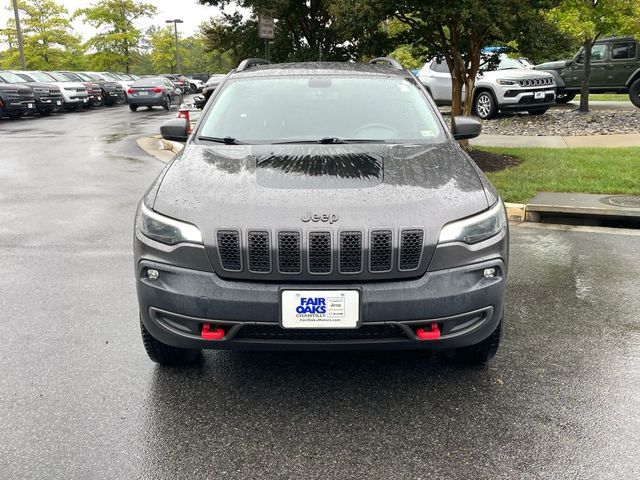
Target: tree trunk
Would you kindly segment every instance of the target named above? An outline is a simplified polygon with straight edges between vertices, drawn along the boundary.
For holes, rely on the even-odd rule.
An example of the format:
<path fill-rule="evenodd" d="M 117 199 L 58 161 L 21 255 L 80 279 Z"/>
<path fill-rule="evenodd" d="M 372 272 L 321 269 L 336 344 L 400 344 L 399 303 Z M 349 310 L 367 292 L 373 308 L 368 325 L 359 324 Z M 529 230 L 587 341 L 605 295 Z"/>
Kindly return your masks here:
<path fill-rule="evenodd" d="M 473 78 L 467 78 L 464 83 L 465 83 L 465 92 L 464 115 L 466 116 L 470 116 L 473 108 L 473 90 L 475 82 Z"/>
<path fill-rule="evenodd" d="M 583 47 L 583 72 L 581 88 L 581 93 L 579 111 L 585 113 L 589 112 L 589 89 L 591 66 L 591 50 L 593 43 L 592 39 L 584 40 Z"/>
<path fill-rule="evenodd" d="M 457 78 L 456 75 L 452 75 L 452 94 L 451 115 L 451 119 L 453 122 L 453 118 L 462 114 L 462 81 Z"/>

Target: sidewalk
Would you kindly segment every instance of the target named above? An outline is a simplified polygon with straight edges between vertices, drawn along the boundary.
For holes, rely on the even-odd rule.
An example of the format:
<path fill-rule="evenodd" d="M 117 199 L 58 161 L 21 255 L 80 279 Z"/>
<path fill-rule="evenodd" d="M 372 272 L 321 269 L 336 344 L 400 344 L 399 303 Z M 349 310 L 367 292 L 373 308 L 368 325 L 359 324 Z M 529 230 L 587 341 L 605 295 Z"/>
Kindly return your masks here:
<path fill-rule="evenodd" d="M 504 147 L 528 147 L 561 148 L 594 147 L 602 148 L 619 147 L 640 147 L 640 134 L 615 134 L 613 135 L 569 136 L 529 136 L 507 135 L 480 135 L 478 138 L 470 140 L 470 145 L 475 146 Z"/>

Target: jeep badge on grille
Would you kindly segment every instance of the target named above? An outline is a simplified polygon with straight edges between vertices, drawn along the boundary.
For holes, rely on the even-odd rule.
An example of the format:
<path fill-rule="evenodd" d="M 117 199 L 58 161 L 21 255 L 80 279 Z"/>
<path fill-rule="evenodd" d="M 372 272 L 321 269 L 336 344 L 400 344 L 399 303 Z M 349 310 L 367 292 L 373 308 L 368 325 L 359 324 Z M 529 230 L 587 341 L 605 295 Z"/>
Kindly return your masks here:
<path fill-rule="evenodd" d="M 316 223 L 320 222 L 332 224 L 337 222 L 339 219 L 338 215 L 334 214 L 312 214 L 309 211 L 306 215 L 301 217 L 301 220 L 306 223 L 310 222 L 314 222 Z"/>

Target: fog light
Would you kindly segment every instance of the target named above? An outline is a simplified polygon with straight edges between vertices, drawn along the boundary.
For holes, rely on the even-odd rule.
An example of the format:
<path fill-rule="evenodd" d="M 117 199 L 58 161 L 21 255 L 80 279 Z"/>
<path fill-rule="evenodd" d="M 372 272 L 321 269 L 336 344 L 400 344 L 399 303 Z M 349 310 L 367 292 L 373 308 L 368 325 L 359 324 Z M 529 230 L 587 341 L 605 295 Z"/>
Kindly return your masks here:
<path fill-rule="evenodd" d="M 488 269 L 484 269 L 483 274 L 485 278 L 494 278 L 496 274 L 496 269 L 494 268 L 486 268 Z"/>
<path fill-rule="evenodd" d="M 154 269 L 147 269 L 146 271 L 146 275 L 149 280 L 155 280 L 159 278 L 159 274 L 158 270 Z"/>

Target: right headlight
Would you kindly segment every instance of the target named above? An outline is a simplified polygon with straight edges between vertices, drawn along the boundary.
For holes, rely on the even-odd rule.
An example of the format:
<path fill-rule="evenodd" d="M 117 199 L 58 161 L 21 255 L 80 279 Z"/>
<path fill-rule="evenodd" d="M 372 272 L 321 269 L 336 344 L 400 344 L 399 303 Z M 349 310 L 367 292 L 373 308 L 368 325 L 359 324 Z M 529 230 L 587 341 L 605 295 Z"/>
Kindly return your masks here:
<path fill-rule="evenodd" d="M 477 215 L 447 224 L 443 228 L 440 233 L 439 239 L 439 243 L 462 242 L 469 244 L 474 244 L 494 236 L 501 232 L 506 226 L 507 221 L 504 206 L 500 199 L 497 203 L 488 210 Z"/>
<path fill-rule="evenodd" d="M 139 211 L 137 219 L 137 225 L 142 234 L 156 241 L 169 245 L 174 245 L 180 243 L 192 243 L 203 244 L 201 233 L 195 225 L 180 221 L 161 215 L 142 204 Z"/>

